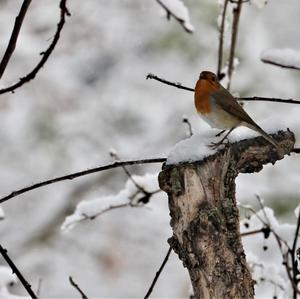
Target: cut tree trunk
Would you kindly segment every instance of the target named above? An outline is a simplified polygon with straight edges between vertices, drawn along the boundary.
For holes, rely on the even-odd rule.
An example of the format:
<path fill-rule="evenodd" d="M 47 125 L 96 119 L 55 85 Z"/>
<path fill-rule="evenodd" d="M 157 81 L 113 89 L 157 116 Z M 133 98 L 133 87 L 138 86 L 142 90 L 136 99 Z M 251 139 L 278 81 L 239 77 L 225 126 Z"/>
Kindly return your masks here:
<path fill-rule="evenodd" d="M 274 163 L 281 158 L 275 148 L 261 137 L 257 137 L 235 143 L 200 161 L 175 165 L 164 165 L 159 177 L 160 188 L 168 193 L 171 220 L 170 223 L 173 230 L 173 235 L 169 240 L 170 244 L 188 270 L 193 288 L 195 298 L 254 298 L 253 280 L 249 271 L 241 241 L 239 225 L 239 214 L 235 197 L 235 179 L 239 173 L 251 173 L 260 171 L 265 163 Z M 289 154 L 294 147 L 295 139 L 293 133 L 288 130 L 272 135 L 282 147 L 285 154 Z"/>

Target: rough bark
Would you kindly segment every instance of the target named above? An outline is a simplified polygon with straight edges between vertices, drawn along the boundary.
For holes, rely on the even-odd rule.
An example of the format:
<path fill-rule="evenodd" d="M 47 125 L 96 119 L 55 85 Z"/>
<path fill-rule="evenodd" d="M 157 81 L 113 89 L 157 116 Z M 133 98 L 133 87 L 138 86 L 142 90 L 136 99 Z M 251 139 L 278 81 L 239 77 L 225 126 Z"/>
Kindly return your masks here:
<path fill-rule="evenodd" d="M 184 266 L 188 269 L 192 284 L 195 298 L 254 298 L 253 282 L 247 264 L 240 237 L 239 222 L 239 212 L 236 204 L 235 193 L 235 179 L 239 173 L 249 173 L 261 171 L 264 164 L 270 163 L 274 164 L 277 160 L 284 158 L 279 156 L 275 148 L 261 137 L 236 142 L 201 161 L 176 165 L 164 165 L 163 169 L 159 176 L 160 188 L 168 193 L 171 220 L 170 223 L 173 230 L 173 236 L 169 239 L 169 243 L 182 261 Z M 294 146 L 295 139 L 293 133 L 288 130 L 279 132 L 272 137 L 283 147 L 285 154 L 289 154 Z"/>

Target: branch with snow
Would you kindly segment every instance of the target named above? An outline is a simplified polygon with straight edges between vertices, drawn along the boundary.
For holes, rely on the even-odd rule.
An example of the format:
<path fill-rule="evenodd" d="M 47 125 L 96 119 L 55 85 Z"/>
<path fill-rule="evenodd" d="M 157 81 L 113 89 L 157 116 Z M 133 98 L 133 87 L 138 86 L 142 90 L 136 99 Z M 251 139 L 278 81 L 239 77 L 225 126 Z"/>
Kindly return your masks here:
<path fill-rule="evenodd" d="M 262 62 L 278 66 L 284 68 L 286 68 L 300 70 L 300 51 L 298 51 L 288 48 L 284 48 L 286 49 L 269 49 L 262 52 L 261 56 L 261 60 Z"/>
<path fill-rule="evenodd" d="M 102 197 L 87 201 L 81 201 L 77 206 L 74 213 L 66 218 L 61 228 L 66 231 L 71 229 L 77 224 L 85 220 L 93 220 L 103 214 L 107 212 L 112 210 L 117 209 L 128 207 L 143 207 L 149 202 L 151 197 L 155 194 L 161 191 L 158 186 L 157 178 L 157 174 L 146 174 L 143 176 L 133 176 L 128 179 L 123 190 L 118 193 L 114 195 L 110 195 Z"/>
<path fill-rule="evenodd" d="M 162 8 L 166 11 L 167 17 L 168 21 L 169 20 L 171 16 L 175 19 L 181 24 L 185 31 L 189 33 L 193 33 L 194 32 L 194 28 L 190 21 L 189 13 L 187 8 L 183 3 L 181 0 L 156 0 L 158 4 L 160 4 Z"/>
<path fill-rule="evenodd" d="M 252 275 L 257 284 L 255 287 L 259 289 L 259 293 L 271 298 L 272 294 L 267 294 L 270 290 L 265 283 L 270 283 L 274 285 L 274 291 L 281 294 L 276 294 L 278 298 L 296 298 L 295 295 L 299 293 L 297 275 L 297 271 L 294 270 L 295 265 L 297 268 L 296 251 L 294 256 L 293 249 L 294 245 L 299 243 L 298 238 L 299 232 L 298 225 L 285 224 L 279 223 L 274 214 L 273 210 L 264 206 L 261 199 L 257 197 L 261 209 L 257 212 L 250 206 L 241 206 L 254 214 L 247 219 L 244 219 L 241 223 L 241 235 L 245 236 L 253 232 L 261 230 L 262 234 L 255 233 L 251 238 L 242 238 L 248 261 L 252 269 Z M 293 289 L 294 295 L 290 294 Z M 261 264 L 261 268 L 256 266 Z M 282 263 L 285 267 L 281 267 Z M 266 228 L 270 229 L 267 232 Z"/>
<path fill-rule="evenodd" d="M 18 88 L 27 83 L 35 78 L 37 74 L 42 68 L 45 64 L 50 56 L 52 54 L 55 47 L 59 40 L 60 36 L 60 34 L 64 26 L 65 22 L 66 16 L 70 16 L 70 13 L 67 8 L 66 5 L 67 0 L 61 0 L 59 5 L 60 9 L 60 20 L 58 24 L 57 25 L 57 29 L 55 33 L 54 37 L 48 48 L 44 51 L 40 53 L 42 57 L 38 64 L 34 67 L 32 71 L 26 75 L 24 77 L 20 78 L 18 82 L 8 87 L 1 89 L 0 90 L 0 94 L 3 94 L 9 92 L 13 92 Z"/>

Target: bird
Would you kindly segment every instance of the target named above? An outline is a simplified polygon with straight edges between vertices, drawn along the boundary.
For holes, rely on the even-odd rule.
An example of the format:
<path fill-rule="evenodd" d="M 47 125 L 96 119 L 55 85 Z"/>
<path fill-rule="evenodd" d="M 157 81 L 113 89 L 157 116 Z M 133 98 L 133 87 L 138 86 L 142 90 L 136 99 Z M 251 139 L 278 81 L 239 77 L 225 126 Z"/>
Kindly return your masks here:
<path fill-rule="evenodd" d="M 212 128 L 217 128 L 223 130 L 215 136 L 221 136 L 224 132 L 228 130 L 225 136 L 218 142 L 209 144 L 212 148 L 216 148 L 223 144 L 228 135 L 236 128 L 240 126 L 245 126 L 257 132 L 261 135 L 277 149 L 278 153 L 282 154 L 282 149 L 276 141 L 259 126 L 255 122 L 247 113 L 227 89 L 222 86 L 213 72 L 207 71 L 202 71 L 195 87 L 194 100 L 195 106 L 198 113 Z"/>

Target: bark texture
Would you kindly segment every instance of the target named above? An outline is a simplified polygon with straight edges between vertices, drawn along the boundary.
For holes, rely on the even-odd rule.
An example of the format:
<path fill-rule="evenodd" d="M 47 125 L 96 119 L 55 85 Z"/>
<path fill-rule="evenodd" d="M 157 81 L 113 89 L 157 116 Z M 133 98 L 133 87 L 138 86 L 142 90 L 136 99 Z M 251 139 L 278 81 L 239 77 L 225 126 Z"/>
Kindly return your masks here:
<path fill-rule="evenodd" d="M 201 161 L 176 165 L 164 165 L 163 169 L 159 176 L 160 188 L 168 193 L 171 220 L 170 224 L 173 230 L 173 236 L 169 239 L 169 243 L 182 261 L 184 266 L 188 269 L 192 284 L 195 298 L 254 298 L 253 282 L 247 264 L 240 237 L 239 222 L 239 214 L 235 197 L 235 179 L 239 173 L 250 173 L 260 171 L 265 163 L 274 163 L 281 158 L 275 148 L 261 137 L 257 137 L 232 144 Z M 272 135 L 283 148 L 285 154 L 289 154 L 294 146 L 295 139 L 293 133 L 288 130 Z"/>

